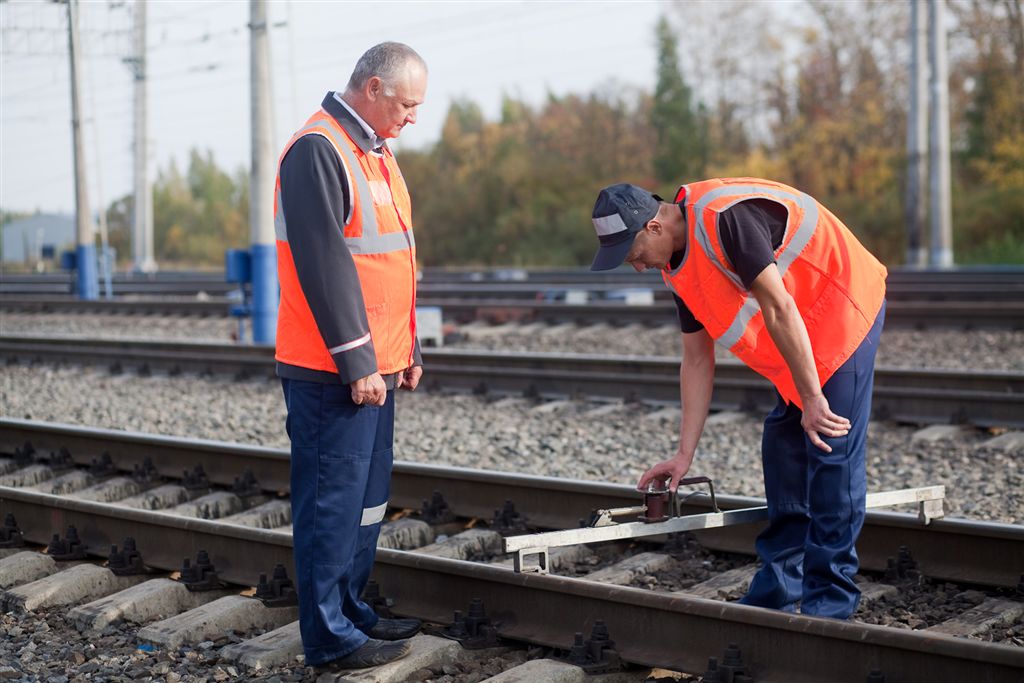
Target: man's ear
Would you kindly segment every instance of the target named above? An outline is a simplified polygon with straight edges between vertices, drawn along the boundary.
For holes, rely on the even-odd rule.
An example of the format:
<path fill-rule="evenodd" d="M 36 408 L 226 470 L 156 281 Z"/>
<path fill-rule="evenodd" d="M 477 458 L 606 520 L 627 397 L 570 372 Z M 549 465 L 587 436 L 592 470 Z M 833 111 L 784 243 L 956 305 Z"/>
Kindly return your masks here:
<path fill-rule="evenodd" d="M 383 93 L 383 84 L 381 78 L 377 76 L 371 76 L 366 82 L 364 89 L 364 93 L 369 100 L 374 101 Z"/>
<path fill-rule="evenodd" d="M 656 217 L 650 220 L 645 226 L 645 230 L 649 231 L 652 235 L 659 235 L 663 232 L 663 227 Z"/>

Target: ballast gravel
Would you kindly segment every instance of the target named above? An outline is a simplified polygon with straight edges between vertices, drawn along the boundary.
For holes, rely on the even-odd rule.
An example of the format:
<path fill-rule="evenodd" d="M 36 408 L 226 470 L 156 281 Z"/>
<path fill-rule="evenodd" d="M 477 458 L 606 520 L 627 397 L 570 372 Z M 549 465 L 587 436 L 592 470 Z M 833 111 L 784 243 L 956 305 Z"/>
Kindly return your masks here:
<path fill-rule="evenodd" d="M 397 459 L 438 464 L 629 484 L 634 484 L 645 468 L 673 454 L 677 443 L 678 417 L 674 411 L 635 403 L 600 404 L 577 400 L 546 405 L 524 398 L 399 391 L 395 449 Z M 217 378 L 116 375 L 91 367 L 73 367 L 9 365 L 0 369 L 0 414 L 12 417 L 288 448 L 280 383 L 271 379 L 240 382 Z M 962 430 L 935 441 L 912 439 L 918 427 L 877 421 L 870 425 L 867 461 L 868 487 L 874 491 L 945 483 L 947 515 L 1020 524 L 1024 522 L 1024 470 L 1018 466 L 1024 448 L 999 449 L 982 445 L 994 435 L 989 430 Z M 691 474 L 711 476 L 722 493 L 763 497 L 760 449 L 762 415 L 749 415 L 734 421 L 723 421 L 707 426 Z"/>

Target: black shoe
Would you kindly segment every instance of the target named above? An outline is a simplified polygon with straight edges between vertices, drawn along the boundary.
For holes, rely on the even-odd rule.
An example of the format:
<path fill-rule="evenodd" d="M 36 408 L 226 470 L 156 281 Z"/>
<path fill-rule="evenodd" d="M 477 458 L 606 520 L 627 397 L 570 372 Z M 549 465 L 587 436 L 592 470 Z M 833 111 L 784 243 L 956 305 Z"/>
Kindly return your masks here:
<path fill-rule="evenodd" d="M 391 642 L 371 638 L 357 649 L 349 654 L 316 667 L 318 672 L 328 672 L 336 670 L 358 669 L 379 666 L 404 657 L 411 649 L 410 643 L 404 639 Z"/>
<path fill-rule="evenodd" d="M 374 627 L 365 632 L 372 639 L 376 639 L 388 641 L 392 641 L 409 638 L 419 632 L 421 625 L 421 621 L 413 618 L 380 618 Z"/>

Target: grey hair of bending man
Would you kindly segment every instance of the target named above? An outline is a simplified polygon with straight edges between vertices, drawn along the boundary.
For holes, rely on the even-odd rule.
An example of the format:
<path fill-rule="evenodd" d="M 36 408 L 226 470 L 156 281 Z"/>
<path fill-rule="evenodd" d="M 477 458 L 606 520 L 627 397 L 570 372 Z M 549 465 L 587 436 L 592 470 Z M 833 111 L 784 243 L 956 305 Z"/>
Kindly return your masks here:
<path fill-rule="evenodd" d="M 383 42 L 368 49 L 357 62 L 346 87 L 346 91 L 353 92 L 361 90 L 369 79 L 375 76 L 380 78 L 384 87 L 385 93 L 389 96 L 393 95 L 393 83 L 410 62 L 415 62 L 427 71 L 426 63 L 418 53 L 407 45 L 397 42 Z"/>

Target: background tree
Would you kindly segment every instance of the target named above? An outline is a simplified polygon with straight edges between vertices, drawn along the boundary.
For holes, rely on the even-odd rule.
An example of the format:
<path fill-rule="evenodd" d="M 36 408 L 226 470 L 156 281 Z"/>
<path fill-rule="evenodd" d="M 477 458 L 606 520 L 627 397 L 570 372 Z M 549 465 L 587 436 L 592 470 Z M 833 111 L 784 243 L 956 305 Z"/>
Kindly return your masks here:
<path fill-rule="evenodd" d="M 906 158 L 909 11 L 906 3 L 835 2 L 771 3 L 737 0 L 726 3 L 681 2 L 653 28 L 658 60 L 654 93 L 612 81 L 588 93 L 551 94 L 538 104 L 507 95 L 493 120 L 469 97 L 451 102 L 439 141 L 423 149 L 401 151 L 400 162 L 412 195 L 420 262 L 432 266 L 478 265 L 581 266 L 589 263 L 594 248 L 589 214 L 598 189 L 623 180 L 668 193 L 679 183 L 704 177 L 757 176 L 788 182 L 822 200 L 888 265 L 900 265 L 905 249 L 902 205 Z M 1024 263 L 1024 27 L 1020 0 L 946 0 L 951 10 L 949 49 L 953 176 L 954 250 L 956 262 Z M 191 152 L 184 175 L 173 162 L 159 172 L 154 188 L 156 256 L 162 263 L 220 266 L 225 248 L 248 245 L 248 180 L 244 169 L 230 174 L 217 167 L 210 153 Z M 125 196 L 108 209 L 111 241 L 127 259 L 131 199 Z"/>
<path fill-rule="evenodd" d="M 702 178 L 707 161 L 707 133 L 704 119 L 694 111 L 691 89 L 687 85 L 680 70 L 677 48 L 677 37 L 665 17 L 661 17 L 656 26 L 657 50 L 657 78 L 650 119 L 656 138 L 653 162 L 655 176 L 659 183 L 665 185 L 678 185 L 688 180 Z"/>

